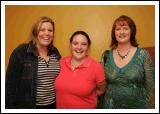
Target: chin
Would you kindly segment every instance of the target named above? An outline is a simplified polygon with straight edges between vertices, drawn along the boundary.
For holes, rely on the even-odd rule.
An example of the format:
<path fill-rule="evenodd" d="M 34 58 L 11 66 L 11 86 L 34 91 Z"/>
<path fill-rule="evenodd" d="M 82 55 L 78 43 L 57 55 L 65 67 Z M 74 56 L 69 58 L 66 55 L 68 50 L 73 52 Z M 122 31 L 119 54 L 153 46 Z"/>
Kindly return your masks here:
<path fill-rule="evenodd" d="M 82 60 L 86 57 L 82 56 L 84 57 L 75 57 L 75 56 L 73 57 L 77 60 Z"/>
<path fill-rule="evenodd" d="M 118 43 L 124 44 L 128 42 L 125 40 L 120 40 L 119 39 Z"/>
<path fill-rule="evenodd" d="M 46 46 L 50 45 L 50 43 L 44 43 L 41 45 Z"/>

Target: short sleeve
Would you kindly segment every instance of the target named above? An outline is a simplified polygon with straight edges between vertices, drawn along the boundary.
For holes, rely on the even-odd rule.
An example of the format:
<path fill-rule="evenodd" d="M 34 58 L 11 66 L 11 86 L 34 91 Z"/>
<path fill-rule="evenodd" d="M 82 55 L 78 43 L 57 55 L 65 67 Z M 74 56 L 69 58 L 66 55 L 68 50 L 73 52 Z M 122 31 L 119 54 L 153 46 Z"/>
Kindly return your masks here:
<path fill-rule="evenodd" d="M 95 68 L 95 72 L 96 80 L 97 84 L 99 82 L 103 82 L 101 81 L 105 80 L 105 74 L 102 64 L 98 63 L 97 64 Z"/>

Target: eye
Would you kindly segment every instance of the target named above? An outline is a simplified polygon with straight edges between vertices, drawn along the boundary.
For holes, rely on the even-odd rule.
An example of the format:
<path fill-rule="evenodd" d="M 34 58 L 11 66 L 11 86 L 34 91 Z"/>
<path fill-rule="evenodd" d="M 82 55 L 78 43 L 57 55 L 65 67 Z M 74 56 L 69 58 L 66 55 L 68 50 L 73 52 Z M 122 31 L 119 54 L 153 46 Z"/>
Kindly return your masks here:
<path fill-rule="evenodd" d="M 86 43 L 82 43 L 83 46 L 86 46 L 88 44 Z"/>
<path fill-rule="evenodd" d="M 38 31 L 46 31 L 44 30 L 46 29 L 42 28 Z"/>
<path fill-rule="evenodd" d="M 128 27 L 124 27 L 124 30 L 129 30 L 129 28 Z"/>
<path fill-rule="evenodd" d="M 121 28 L 115 28 L 115 31 L 117 31 L 121 30 Z"/>
<path fill-rule="evenodd" d="M 79 44 L 77 43 L 79 42 L 74 42 L 73 40 L 72 44 L 75 45 Z"/>
<path fill-rule="evenodd" d="M 50 32 L 53 32 L 53 30 L 51 29 L 47 30 Z"/>

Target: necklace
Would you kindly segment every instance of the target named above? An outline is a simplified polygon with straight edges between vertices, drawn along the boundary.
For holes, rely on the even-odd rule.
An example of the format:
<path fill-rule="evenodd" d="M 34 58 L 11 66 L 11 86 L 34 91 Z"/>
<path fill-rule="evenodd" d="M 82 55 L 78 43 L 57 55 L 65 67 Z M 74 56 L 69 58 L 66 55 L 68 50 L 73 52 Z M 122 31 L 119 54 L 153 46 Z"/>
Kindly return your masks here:
<path fill-rule="evenodd" d="M 84 60 L 80 61 L 71 60 L 71 65 L 74 70 L 76 68 L 84 62 Z"/>
<path fill-rule="evenodd" d="M 71 62 L 71 66 L 74 68 L 78 67 L 77 66 L 77 63 L 72 60 Z"/>
<path fill-rule="evenodd" d="M 117 53 L 118 55 L 122 60 L 126 58 L 128 55 L 130 51 L 129 49 L 125 55 L 121 55 L 120 52 L 119 48 L 118 50 L 117 48 Z"/>

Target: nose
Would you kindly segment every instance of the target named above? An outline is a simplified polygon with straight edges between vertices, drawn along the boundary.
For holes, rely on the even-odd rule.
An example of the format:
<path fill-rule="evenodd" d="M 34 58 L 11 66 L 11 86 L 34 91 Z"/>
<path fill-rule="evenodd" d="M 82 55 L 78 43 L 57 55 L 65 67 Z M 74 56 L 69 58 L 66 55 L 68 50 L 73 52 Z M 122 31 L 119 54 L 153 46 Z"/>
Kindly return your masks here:
<path fill-rule="evenodd" d="M 45 30 L 45 34 L 48 35 L 49 35 L 49 31 L 47 30 Z"/>
<path fill-rule="evenodd" d="M 122 29 L 121 28 L 120 33 L 124 33 L 124 30 Z"/>
<path fill-rule="evenodd" d="M 83 48 L 82 47 L 80 43 L 77 47 L 79 49 Z"/>

